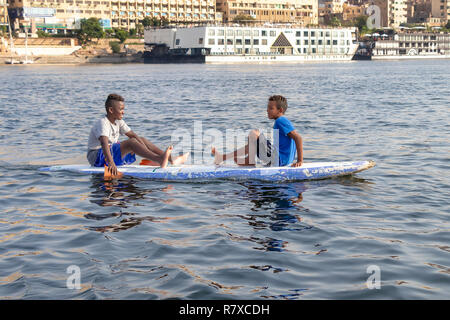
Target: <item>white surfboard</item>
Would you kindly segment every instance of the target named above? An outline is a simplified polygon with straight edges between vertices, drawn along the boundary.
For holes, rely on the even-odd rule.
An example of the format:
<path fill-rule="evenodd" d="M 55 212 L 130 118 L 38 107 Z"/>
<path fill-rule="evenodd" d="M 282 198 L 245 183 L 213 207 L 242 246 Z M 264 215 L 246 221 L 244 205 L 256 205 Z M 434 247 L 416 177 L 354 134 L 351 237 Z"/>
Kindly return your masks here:
<path fill-rule="evenodd" d="M 312 180 L 323 179 L 327 178 L 347 175 L 369 169 L 375 165 L 375 161 L 355 161 L 353 162 L 327 162 L 305 163 L 300 167 L 258 167 L 230 165 L 192 165 L 170 166 L 163 169 L 159 167 L 152 166 L 130 165 L 119 166 L 117 169 L 125 175 L 141 178 L 160 180 L 225 179 L 253 179 L 269 181 Z M 42 168 L 38 169 L 41 171 L 66 171 L 77 172 L 83 174 L 104 174 L 104 168 L 94 167 L 87 165 L 61 165 Z"/>

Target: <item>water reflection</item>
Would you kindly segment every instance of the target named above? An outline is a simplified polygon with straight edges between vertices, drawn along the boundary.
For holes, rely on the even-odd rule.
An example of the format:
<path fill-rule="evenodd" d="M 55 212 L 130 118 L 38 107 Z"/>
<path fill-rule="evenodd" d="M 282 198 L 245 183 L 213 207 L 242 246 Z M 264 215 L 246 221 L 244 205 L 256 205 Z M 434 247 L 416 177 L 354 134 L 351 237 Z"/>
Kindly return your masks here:
<path fill-rule="evenodd" d="M 129 177 L 125 177 L 119 180 L 104 180 L 103 176 L 99 175 L 93 175 L 91 179 L 92 184 L 90 188 L 95 190 L 91 194 L 92 199 L 89 202 L 97 204 L 103 207 L 115 206 L 125 208 L 127 207 L 129 202 L 136 200 L 143 199 L 145 195 L 152 191 L 136 187 L 134 179 Z"/>
<path fill-rule="evenodd" d="M 135 206 L 137 200 L 144 199 L 145 196 L 153 192 L 160 191 L 167 191 L 172 189 L 171 185 L 161 188 L 147 189 L 136 186 L 137 180 L 131 177 L 124 177 L 119 180 L 105 180 L 101 175 L 93 175 L 91 179 L 92 185 L 91 200 L 89 201 L 103 207 L 117 207 L 121 208 L 120 212 L 101 214 L 96 214 L 92 213 L 85 215 L 85 218 L 93 220 L 104 220 L 110 218 L 119 218 L 124 217 L 120 222 L 109 225 L 103 226 L 88 227 L 87 229 L 100 232 L 116 232 L 129 229 L 139 225 L 144 221 L 156 222 L 160 222 L 167 219 L 150 216 L 140 217 L 137 213 L 129 212 L 125 212 L 121 209 L 131 206 Z"/>
<path fill-rule="evenodd" d="M 310 228 L 310 226 L 300 225 L 302 219 L 299 213 L 308 210 L 301 205 L 303 198 L 303 194 L 307 189 L 307 184 L 302 182 L 281 184 L 279 183 L 266 183 L 254 181 L 249 181 L 241 184 L 247 188 L 242 196 L 250 201 L 254 206 L 250 209 L 254 213 L 247 216 L 251 217 L 249 224 L 257 229 L 266 228 L 276 231 L 282 231 L 287 230 L 294 231 L 298 231 Z M 257 217 L 263 218 L 265 220 L 256 220 Z M 265 212 L 262 215 L 258 212 Z"/>

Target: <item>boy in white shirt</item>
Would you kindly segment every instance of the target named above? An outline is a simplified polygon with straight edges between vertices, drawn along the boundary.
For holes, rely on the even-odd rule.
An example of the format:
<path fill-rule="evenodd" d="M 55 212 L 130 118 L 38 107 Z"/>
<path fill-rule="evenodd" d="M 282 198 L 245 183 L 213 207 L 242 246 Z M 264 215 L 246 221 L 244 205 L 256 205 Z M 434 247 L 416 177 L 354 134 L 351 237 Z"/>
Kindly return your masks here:
<path fill-rule="evenodd" d="M 187 159 L 190 153 L 187 153 L 172 160 L 171 154 L 173 147 L 169 146 L 165 151 L 162 151 L 146 139 L 139 136 L 130 129 L 122 118 L 123 118 L 125 106 L 124 103 L 124 98 L 116 94 L 110 94 L 105 103 L 105 107 L 107 113 L 105 117 L 96 121 L 91 130 L 89 137 L 87 158 L 91 166 L 102 167 L 106 164 L 111 175 L 117 175 L 117 166 L 120 165 L 130 164 L 136 161 L 135 154 L 158 163 L 163 169 L 170 162 L 175 165 L 184 163 Z M 120 135 L 125 135 L 130 139 L 120 142 L 118 141 Z"/>

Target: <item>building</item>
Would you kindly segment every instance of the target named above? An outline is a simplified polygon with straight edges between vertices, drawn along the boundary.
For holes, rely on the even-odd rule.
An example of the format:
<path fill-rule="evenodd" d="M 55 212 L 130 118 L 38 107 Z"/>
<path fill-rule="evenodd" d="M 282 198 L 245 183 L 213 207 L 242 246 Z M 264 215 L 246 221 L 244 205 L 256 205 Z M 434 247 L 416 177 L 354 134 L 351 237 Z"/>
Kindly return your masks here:
<path fill-rule="evenodd" d="M 293 23 L 305 25 L 314 25 L 318 24 L 318 0 L 262 0 L 258 1 L 238 0 L 217 0 L 217 11 L 223 12 L 223 18 L 224 22 L 232 22 L 235 17 L 239 15 L 246 15 L 250 16 L 258 22 L 287 23 Z"/>
<path fill-rule="evenodd" d="M 431 14 L 432 18 L 439 18 L 441 23 L 443 24 L 447 23 L 450 19 L 450 0 L 431 0 Z"/>
<path fill-rule="evenodd" d="M 344 3 L 343 7 L 342 18 L 343 21 L 352 21 L 361 16 L 366 15 L 366 10 L 368 6 L 368 4 L 356 4 L 358 5 L 352 4 Z"/>
<path fill-rule="evenodd" d="M 7 4 L 7 0 L 0 0 L 0 25 L 8 25 L 8 15 Z"/>
<path fill-rule="evenodd" d="M 389 9 L 388 13 L 389 17 L 389 26 L 392 27 L 397 27 L 401 25 L 403 23 L 407 23 L 407 0 L 394 0 L 392 1 L 388 1 L 389 3 Z"/>
<path fill-rule="evenodd" d="M 80 19 L 93 17 L 101 19 L 102 26 L 106 29 L 116 28 L 129 29 L 134 29 L 146 17 L 161 19 L 165 19 L 170 22 L 179 23 L 201 23 L 222 21 L 222 14 L 216 12 L 216 7 L 215 0 L 10 0 L 9 9 L 13 17 L 23 25 L 35 25 L 37 29 L 44 29 L 61 32 L 66 32 L 63 30 L 78 29 Z M 42 16 L 31 19 L 27 13 L 34 12 L 36 8 L 53 10 L 53 14 L 47 10 Z M 19 24 L 16 20 L 16 28 Z"/>
<path fill-rule="evenodd" d="M 369 5 L 377 5 L 380 9 L 380 23 L 381 27 L 399 27 L 403 23 L 407 23 L 407 0 L 368 0 Z"/>

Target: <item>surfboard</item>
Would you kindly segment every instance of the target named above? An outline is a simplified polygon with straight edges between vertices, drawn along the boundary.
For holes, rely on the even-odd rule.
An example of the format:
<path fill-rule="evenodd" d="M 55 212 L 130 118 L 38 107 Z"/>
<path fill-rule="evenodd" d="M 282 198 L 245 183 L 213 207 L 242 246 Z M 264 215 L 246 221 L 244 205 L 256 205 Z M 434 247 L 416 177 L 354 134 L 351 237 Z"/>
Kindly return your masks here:
<path fill-rule="evenodd" d="M 152 166 L 130 165 L 119 166 L 118 169 L 123 175 L 147 179 L 162 180 L 187 180 L 202 179 L 206 180 L 215 179 L 234 179 L 238 180 L 247 179 L 253 179 L 270 181 L 311 180 L 322 179 L 353 174 L 370 168 L 375 165 L 375 161 L 354 161 L 352 162 L 327 162 L 305 163 L 300 167 L 264 167 L 228 165 L 193 165 L 171 166 L 164 168 Z M 64 171 L 76 172 L 82 174 L 104 174 L 104 168 L 92 167 L 88 165 L 61 165 L 42 168 L 38 169 L 45 172 Z"/>

